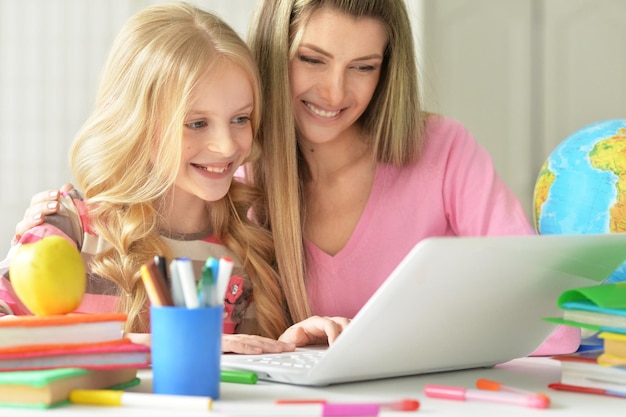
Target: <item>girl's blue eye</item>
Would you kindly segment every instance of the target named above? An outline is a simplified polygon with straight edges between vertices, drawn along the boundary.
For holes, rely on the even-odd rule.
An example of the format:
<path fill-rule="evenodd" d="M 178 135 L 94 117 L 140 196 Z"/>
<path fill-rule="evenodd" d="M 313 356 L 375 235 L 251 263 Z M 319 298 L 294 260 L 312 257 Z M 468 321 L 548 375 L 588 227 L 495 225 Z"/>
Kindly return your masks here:
<path fill-rule="evenodd" d="M 237 116 L 234 120 L 233 118 L 233 123 L 238 124 L 245 124 L 247 123 L 252 119 L 248 116 L 242 116 L 238 117 Z"/>
<path fill-rule="evenodd" d="M 200 129 L 207 126 L 207 123 L 204 121 L 192 121 L 194 122 L 189 122 L 185 124 L 188 127 L 192 129 Z"/>

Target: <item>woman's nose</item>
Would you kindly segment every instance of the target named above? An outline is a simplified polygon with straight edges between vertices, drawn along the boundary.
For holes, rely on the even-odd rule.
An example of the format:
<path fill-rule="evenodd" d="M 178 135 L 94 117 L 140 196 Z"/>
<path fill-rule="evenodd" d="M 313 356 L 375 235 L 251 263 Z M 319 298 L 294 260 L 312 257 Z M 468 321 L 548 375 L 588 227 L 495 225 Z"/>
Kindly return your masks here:
<path fill-rule="evenodd" d="M 345 92 L 345 76 L 343 70 L 335 69 L 330 69 L 325 73 L 321 82 L 320 94 L 322 98 L 326 100 L 329 105 L 334 106 L 338 106 L 344 98 Z"/>

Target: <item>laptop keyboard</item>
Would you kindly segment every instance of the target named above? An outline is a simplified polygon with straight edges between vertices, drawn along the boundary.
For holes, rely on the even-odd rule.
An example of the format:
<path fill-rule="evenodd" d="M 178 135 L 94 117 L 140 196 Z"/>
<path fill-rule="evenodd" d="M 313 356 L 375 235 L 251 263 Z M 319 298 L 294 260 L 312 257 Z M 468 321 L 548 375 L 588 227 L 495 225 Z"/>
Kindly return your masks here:
<path fill-rule="evenodd" d="M 257 363 L 288 368 L 298 368 L 307 369 L 313 367 L 324 355 L 326 351 L 300 351 L 295 352 L 276 354 L 272 354 L 256 356 L 247 358 L 245 362 Z"/>

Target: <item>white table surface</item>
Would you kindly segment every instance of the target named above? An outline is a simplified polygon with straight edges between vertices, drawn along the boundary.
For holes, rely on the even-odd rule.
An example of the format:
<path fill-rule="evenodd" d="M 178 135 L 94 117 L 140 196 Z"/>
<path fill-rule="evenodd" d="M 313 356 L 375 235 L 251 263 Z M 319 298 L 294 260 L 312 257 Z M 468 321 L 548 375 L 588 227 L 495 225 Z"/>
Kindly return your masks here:
<path fill-rule="evenodd" d="M 225 407 L 246 404 L 260 404 L 271 407 L 276 399 L 290 399 L 320 398 L 337 402 L 357 402 L 392 401 L 411 397 L 420 401 L 420 409 L 416 412 L 381 411 L 380 416 L 497 416 L 501 417 L 524 416 L 580 416 L 589 417 L 626 415 L 626 399 L 551 390 L 546 385 L 560 380 L 560 365 L 558 361 L 547 358 L 522 358 L 488 369 L 477 369 L 345 384 L 316 388 L 264 382 L 253 385 L 221 383 L 221 399 L 215 403 Z M 422 392 L 425 384 L 451 385 L 472 388 L 479 377 L 496 380 L 504 384 L 532 391 L 543 392 L 551 397 L 551 407 L 547 409 L 534 409 L 518 406 L 484 402 L 443 400 L 426 397 Z M 25 416 L 99 416 L 104 415 L 127 416 L 194 416 L 207 415 L 207 412 L 158 408 L 120 407 L 108 407 L 72 405 L 65 407 L 38 411 L 25 409 L 0 408 L 0 416 L 20 417 Z M 143 369 L 139 374 L 143 383 L 128 391 L 151 392 L 151 372 Z M 221 416 L 217 411 L 210 415 Z"/>

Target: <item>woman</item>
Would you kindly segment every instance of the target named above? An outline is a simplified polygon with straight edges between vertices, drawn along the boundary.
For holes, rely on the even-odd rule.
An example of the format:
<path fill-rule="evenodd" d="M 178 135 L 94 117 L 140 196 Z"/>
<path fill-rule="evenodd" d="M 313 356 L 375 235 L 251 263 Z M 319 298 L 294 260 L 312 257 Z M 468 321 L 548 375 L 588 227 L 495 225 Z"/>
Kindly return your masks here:
<path fill-rule="evenodd" d="M 458 122 L 423 112 L 420 104 L 412 33 L 405 3 L 401 0 L 311 0 L 293 1 L 265 0 L 256 11 L 248 39 L 259 65 L 265 101 L 259 137 L 264 150 L 253 179 L 265 190 L 267 206 L 256 209 L 261 223 L 272 229 L 283 288 L 292 317 L 299 320 L 312 315 L 353 317 L 413 246 L 429 236 L 463 236 L 533 234 L 533 230 L 516 197 L 496 173 L 489 155 Z M 580 340 L 577 330 L 563 327 L 541 353 L 576 350 Z"/>

